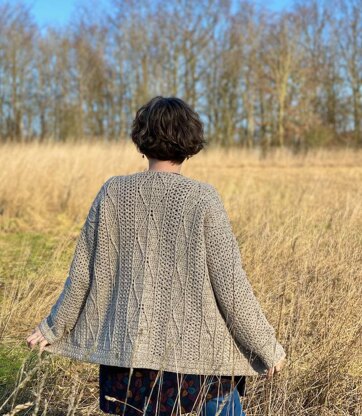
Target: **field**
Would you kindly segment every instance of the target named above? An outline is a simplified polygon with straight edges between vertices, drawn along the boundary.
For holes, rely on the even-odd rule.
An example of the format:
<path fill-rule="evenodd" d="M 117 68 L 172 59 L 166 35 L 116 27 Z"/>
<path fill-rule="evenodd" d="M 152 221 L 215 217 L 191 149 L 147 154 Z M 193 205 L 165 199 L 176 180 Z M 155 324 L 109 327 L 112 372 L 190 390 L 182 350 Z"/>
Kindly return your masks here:
<path fill-rule="evenodd" d="M 186 161 L 180 173 L 213 184 L 221 193 L 239 243 L 245 269 L 267 317 L 277 330 L 278 338 L 286 350 L 288 361 L 283 371 L 269 382 L 258 378 L 248 378 L 247 394 L 242 403 L 247 415 L 362 415 L 361 400 L 362 361 L 361 347 L 362 209 L 362 151 L 342 150 L 321 150 L 303 154 L 294 154 L 287 150 L 279 150 L 263 156 L 258 150 L 221 149 L 210 148 Z M 98 188 L 111 176 L 128 174 L 148 168 L 147 159 L 142 159 L 132 144 L 5 144 L 0 147 L 0 361 L 0 414 L 55 415 L 102 415 L 98 409 L 98 366 L 28 350 L 25 339 L 49 311 L 60 292 L 68 271 L 78 233 Z"/>

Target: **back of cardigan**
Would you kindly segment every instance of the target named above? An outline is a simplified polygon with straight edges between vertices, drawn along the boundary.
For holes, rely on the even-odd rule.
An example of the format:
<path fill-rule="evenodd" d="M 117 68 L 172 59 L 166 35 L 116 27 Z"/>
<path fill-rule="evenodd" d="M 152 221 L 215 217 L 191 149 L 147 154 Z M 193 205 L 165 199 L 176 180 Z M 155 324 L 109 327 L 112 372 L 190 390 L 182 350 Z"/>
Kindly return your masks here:
<path fill-rule="evenodd" d="M 276 339 L 274 330 L 264 315 L 243 269 L 239 247 L 221 197 L 214 186 L 176 173 L 147 170 L 128 175 L 111 177 L 104 184 L 94 199 L 77 241 L 74 256 L 62 292 L 48 315 L 39 325 L 39 329 L 50 344 L 44 350 L 86 362 L 125 367 L 145 368 L 195 374 L 252 375 L 260 374 L 286 356 L 284 350 Z"/>

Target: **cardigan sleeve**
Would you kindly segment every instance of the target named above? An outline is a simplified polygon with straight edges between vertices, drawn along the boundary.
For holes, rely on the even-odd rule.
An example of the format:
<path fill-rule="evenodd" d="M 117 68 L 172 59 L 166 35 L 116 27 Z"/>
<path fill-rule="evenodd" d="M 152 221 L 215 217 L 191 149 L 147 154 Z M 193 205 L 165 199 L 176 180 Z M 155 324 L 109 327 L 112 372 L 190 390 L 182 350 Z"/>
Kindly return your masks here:
<path fill-rule="evenodd" d="M 111 178 L 104 183 L 94 199 L 92 203 L 85 221 L 81 229 L 76 245 L 74 255 L 72 260 L 67 278 L 64 284 L 62 292 L 53 306 L 48 316 L 43 319 L 38 326 L 39 330 L 47 341 L 51 344 L 61 338 L 66 332 L 70 332 L 74 326 L 85 303 L 90 287 L 92 281 L 94 260 L 96 250 L 97 230 L 106 191 L 106 187 Z"/>
<path fill-rule="evenodd" d="M 254 294 L 251 286 L 243 267 L 238 242 L 233 232 L 231 224 L 222 200 L 216 189 L 213 186 L 214 194 L 205 214 L 204 225 L 207 265 L 212 286 L 218 306 L 235 340 L 246 349 L 255 354 L 263 361 L 269 369 L 286 356 L 284 349 L 275 337 L 275 331 L 266 318 L 257 299 Z"/>

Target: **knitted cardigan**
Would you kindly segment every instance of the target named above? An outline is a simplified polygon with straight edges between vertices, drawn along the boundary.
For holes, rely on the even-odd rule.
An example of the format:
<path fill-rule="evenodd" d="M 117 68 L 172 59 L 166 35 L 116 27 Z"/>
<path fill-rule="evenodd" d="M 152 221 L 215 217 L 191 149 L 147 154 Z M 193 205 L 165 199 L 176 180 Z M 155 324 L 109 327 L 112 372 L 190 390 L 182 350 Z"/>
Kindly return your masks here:
<path fill-rule="evenodd" d="M 220 195 L 213 185 L 172 172 L 146 170 L 141 172 L 108 178 L 94 199 L 77 241 L 74 256 L 62 292 L 49 313 L 39 324 L 39 329 L 49 344 L 43 350 L 86 362 L 117 366 L 145 368 L 195 374 L 250 375 L 262 374 L 286 355 L 283 348 L 276 339 L 275 332 L 263 313 L 244 271 L 237 241 Z"/>

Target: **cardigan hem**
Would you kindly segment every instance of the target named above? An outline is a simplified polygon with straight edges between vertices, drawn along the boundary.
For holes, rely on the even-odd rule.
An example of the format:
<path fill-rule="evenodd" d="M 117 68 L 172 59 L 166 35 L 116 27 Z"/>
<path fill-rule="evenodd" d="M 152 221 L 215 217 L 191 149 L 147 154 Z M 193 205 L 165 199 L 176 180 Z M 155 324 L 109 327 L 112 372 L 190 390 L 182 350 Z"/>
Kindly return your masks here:
<path fill-rule="evenodd" d="M 94 364 L 99 364 L 122 367 L 135 368 L 147 368 L 155 370 L 163 370 L 173 372 L 193 374 L 204 375 L 249 376 L 259 376 L 265 374 L 264 370 L 255 370 L 250 364 L 249 368 L 245 368 L 223 364 L 216 366 L 207 361 L 197 360 L 194 366 L 189 361 L 189 365 L 182 365 L 178 363 L 162 362 L 158 360 L 142 359 L 141 358 L 135 359 L 131 362 L 121 355 L 118 351 L 114 352 L 110 350 L 96 350 L 92 352 L 90 349 L 63 343 L 62 346 L 50 345 L 44 347 L 44 351 L 54 354 L 58 354 L 65 357 Z"/>

